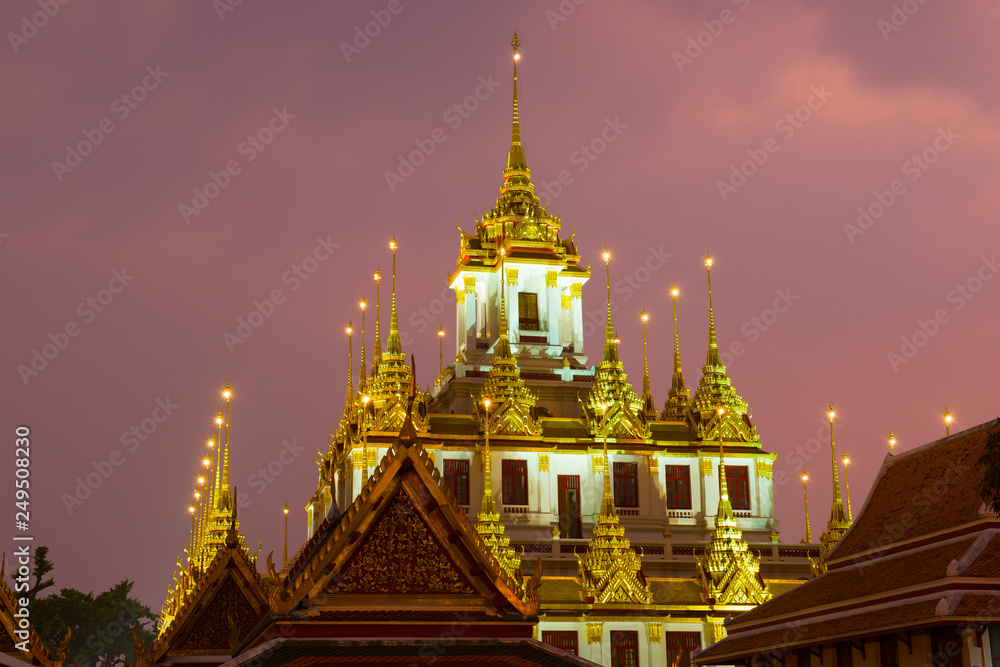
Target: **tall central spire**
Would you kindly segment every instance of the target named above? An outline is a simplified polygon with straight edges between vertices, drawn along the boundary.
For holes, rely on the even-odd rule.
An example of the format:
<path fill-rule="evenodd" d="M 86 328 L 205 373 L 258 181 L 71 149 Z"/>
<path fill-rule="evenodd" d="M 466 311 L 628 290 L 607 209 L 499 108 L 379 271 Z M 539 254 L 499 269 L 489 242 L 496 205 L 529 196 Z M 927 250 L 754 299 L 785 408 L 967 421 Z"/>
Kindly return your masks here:
<path fill-rule="evenodd" d="M 518 50 L 520 43 L 518 36 L 515 31 L 511 44 L 513 48 L 514 56 L 513 115 L 511 147 L 509 151 L 507 166 L 507 170 L 527 170 L 526 161 L 521 141 L 518 112 L 517 81 L 517 64 L 520 57 Z"/>

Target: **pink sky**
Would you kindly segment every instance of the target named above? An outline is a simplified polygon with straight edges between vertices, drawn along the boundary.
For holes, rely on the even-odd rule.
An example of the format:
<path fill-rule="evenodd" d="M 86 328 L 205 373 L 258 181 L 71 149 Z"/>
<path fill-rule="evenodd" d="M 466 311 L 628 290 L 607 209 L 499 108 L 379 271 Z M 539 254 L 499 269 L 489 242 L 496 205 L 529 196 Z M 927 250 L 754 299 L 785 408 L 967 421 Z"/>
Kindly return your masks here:
<path fill-rule="evenodd" d="M 890 1 L 800 2 L 555 3 L 243 3 L 220 17 L 211 3 L 69 3 L 36 31 L 24 28 L 40 4 L 20 0 L 0 5 L 3 140 L 0 281 L 4 311 L 3 427 L 12 446 L 15 425 L 29 424 L 33 436 L 31 533 L 51 547 L 57 585 L 101 591 L 124 577 L 136 581 L 135 593 L 158 612 L 189 525 L 186 505 L 223 384 L 233 380 L 232 478 L 253 501 L 239 516 L 249 543 L 280 555 L 283 502 L 292 506 L 290 552 L 304 539 L 304 504 L 316 487 L 315 454 L 341 413 L 346 387 L 346 325 L 362 292 L 373 298 L 372 270 L 389 267 L 388 239 L 398 239 L 400 321 L 406 351 L 415 353 L 423 386 L 436 375 L 439 321 L 454 344 L 453 306 L 437 304 L 458 253 L 457 220 L 467 231 L 495 200 L 510 138 L 510 35 L 517 27 L 521 41 L 521 135 L 539 195 L 567 169 L 573 181 L 548 202 L 589 261 L 609 246 L 622 356 L 636 386 L 641 388 L 640 309 L 649 311 L 650 364 L 655 400 L 661 405 L 671 378 L 669 283 L 678 283 L 681 348 L 688 384 L 696 385 L 708 340 L 703 255 L 712 252 L 714 300 L 721 347 L 742 344 L 729 368 L 735 387 L 749 400 L 764 448 L 778 454 L 775 471 L 791 480 L 776 490 L 782 540 L 805 536 L 797 449 L 818 434 L 831 399 L 838 411 L 837 440 L 851 455 L 851 499 L 857 513 L 886 453 L 890 427 L 904 450 L 941 437 L 946 402 L 960 430 L 996 418 L 997 225 L 1000 137 L 995 70 L 1000 1 L 900 2 L 897 15 Z M 808 459 L 814 537 L 823 531 L 830 499 L 829 449 Z M 251 336 L 231 353 L 222 336 L 276 288 L 286 298 Z M 71 515 L 60 498 L 117 449 L 122 463 Z M 437 130 L 446 137 L 414 172 L 390 190 L 384 174 Z M 25 382 L 17 369 L 68 325 L 76 333 L 45 369 Z M 168 400 L 177 405 L 147 440 L 128 452 L 119 438 Z M 293 441 L 305 449 L 272 484 L 258 486 L 249 478 Z M 180 208 L 229 164 L 228 184 L 188 224 Z M 315 250 L 320 237 L 338 245 L 297 288 L 282 276 Z M 54 166 L 87 132 L 101 141 L 70 171 Z M 362 50 L 344 52 L 373 14 L 390 19 Z M 578 152 L 612 123 L 616 138 L 592 162 Z M 756 155 L 751 175 L 721 195 L 719 184 Z M 477 108 L 462 118 L 448 112 L 485 82 Z M 860 207 L 877 209 L 893 201 L 866 229 L 850 230 Z M 603 312 L 600 280 L 585 289 L 585 311 Z M 273 142 L 258 148 L 242 142 L 271 123 Z M 639 270 L 651 255 L 669 254 L 661 269 Z M 128 284 L 101 293 L 124 267 Z M 85 299 L 113 297 L 98 313 Z M 599 355 L 600 339 L 590 336 L 586 352 Z"/>

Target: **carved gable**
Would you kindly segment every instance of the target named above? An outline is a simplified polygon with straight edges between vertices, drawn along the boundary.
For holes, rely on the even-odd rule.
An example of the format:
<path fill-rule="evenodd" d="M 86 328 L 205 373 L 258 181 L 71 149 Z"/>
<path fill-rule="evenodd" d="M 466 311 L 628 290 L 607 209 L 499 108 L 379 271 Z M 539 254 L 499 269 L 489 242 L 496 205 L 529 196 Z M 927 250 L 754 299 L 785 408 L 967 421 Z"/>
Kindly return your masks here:
<path fill-rule="evenodd" d="M 385 594 L 478 594 L 475 589 L 438 541 L 409 496 L 400 486 L 385 506 L 378 520 L 341 570 L 341 577 L 335 578 L 326 589 L 326 593 Z"/>
<path fill-rule="evenodd" d="M 179 646 L 180 651 L 202 651 L 207 650 L 228 652 L 231 648 L 231 639 L 234 633 L 237 637 L 243 635 L 259 613 L 257 607 L 245 594 L 232 576 L 228 576 L 220 586 L 195 625 Z"/>

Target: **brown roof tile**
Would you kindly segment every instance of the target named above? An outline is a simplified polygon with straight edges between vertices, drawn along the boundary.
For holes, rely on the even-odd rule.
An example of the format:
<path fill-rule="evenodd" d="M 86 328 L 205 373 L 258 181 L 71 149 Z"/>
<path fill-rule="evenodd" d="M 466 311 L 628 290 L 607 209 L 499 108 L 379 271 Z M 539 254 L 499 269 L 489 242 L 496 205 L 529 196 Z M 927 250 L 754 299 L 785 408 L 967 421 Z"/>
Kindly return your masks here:
<path fill-rule="evenodd" d="M 887 459 L 888 463 L 877 480 L 856 523 L 835 548 L 829 560 L 842 559 L 875 548 L 925 535 L 979 519 L 979 509 L 983 505 L 977 488 L 980 478 L 976 463 L 983 451 L 987 435 L 998 423 L 994 421 L 905 453 Z"/>

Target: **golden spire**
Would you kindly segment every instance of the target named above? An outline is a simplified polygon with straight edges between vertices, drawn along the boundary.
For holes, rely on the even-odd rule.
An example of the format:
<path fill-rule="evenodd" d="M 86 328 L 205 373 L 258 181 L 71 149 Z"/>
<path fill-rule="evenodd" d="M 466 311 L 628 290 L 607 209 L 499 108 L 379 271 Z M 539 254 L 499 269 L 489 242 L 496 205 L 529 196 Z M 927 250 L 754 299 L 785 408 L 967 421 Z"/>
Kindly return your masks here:
<path fill-rule="evenodd" d="M 601 427 L 603 438 L 603 492 L 600 512 L 584 558 L 578 555 L 578 570 L 584 589 L 584 601 L 594 603 L 626 603 L 649 604 L 653 598 L 641 568 L 641 558 L 630 545 L 630 540 L 624 537 L 625 529 L 620 523 L 611 488 L 611 474 L 607 443 L 610 405 L 603 403 L 599 407 L 602 416 Z"/>
<path fill-rule="evenodd" d="M 946 429 L 946 437 L 950 436 L 950 425 L 953 420 L 953 415 L 949 411 L 947 405 L 945 405 L 944 412 L 944 421 Z"/>
<path fill-rule="evenodd" d="M 676 300 L 680 290 L 672 283 L 671 290 L 673 317 L 674 364 L 671 385 L 662 416 L 663 420 L 676 421 L 685 421 L 690 402 L 690 392 L 686 386 L 683 374 L 679 346 Z"/>
<path fill-rule="evenodd" d="M 510 45 L 513 46 L 514 68 L 512 142 L 508 157 L 507 170 L 527 170 L 526 161 L 521 141 L 518 112 L 517 81 L 517 65 L 520 58 L 520 54 L 518 50 L 520 43 L 516 31 Z"/>
<path fill-rule="evenodd" d="M 443 323 L 439 325 L 439 329 L 437 333 L 439 337 L 439 379 L 443 374 L 444 369 L 443 362 L 443 342 L 445 334 Z"/>
<path fill-rule="evenodd" d="M 476 531 L 499 564 L 512 578 L 520 567 L 520 557 L 510 545 L 510 538 L 505 535 L 505 530 L 492 489 L 492 469 L 491 452 L 489 447 L 490 423 L 490 407 L 492 403 L 488 397 L 482 401 L 484 440 L 483 460 L 484 480 L 484 491 L 477 517 Z"/>
<path fill-rule="evenodd" d="M 227 384 L 223 394 L 226 402 L 225 423 L 225 435 L 224 450 L 222 455 L 221 490 L 226 509 L 232 509 L 230 494 L 229 453 L 230 402 L 232 393 L 229 381 L 227 379 Z"/>
<path fill-rule="evenodd" d="M 289 508 L 286 500 L 283 511 L 284 517 L 284 540 L 283 563 L 283 571 L 287 566 L 287 549 L 288 527 L 288 520 Z"/>
<path fill-rule="evenodd" d="M 832 406 L 832 401 L 829 406 L 828 413 L 830 423 L 831 443 L 833 478 L 833 504 L 842 504 L 841 488 L 839 481 L 839 469 L 836 455 L 834 435 L 834 419 L 836 414 Z"/>
<path fill-rule="evenodd" d="M 853 518 L 851 506 L 847 468 L 850 461 L 845 448 L 842 459 L 844 467 L 845 498 L 847 505 L 848 521 L 853 522 Z"/>
<path fill-rule="evenodd" d="M 892 430 L 890 429 L 889 439 L 888 441 L 890 448 L 890 454 L 894 456 L 894 446 L 896 443 L 896 439 L 894 435 Z"/>
<path fill-rule="evenodd" d="M 722 366 L 721 357 L 718 347 L 714 319 L 714 314 L 712 301 L 711 278 L 710 274 L 713 261 L 709 255 L 706 255 L 705 265 L 708 283 L 709 326 L 709 347 L 706 358 L 706 366 L 714 366 L 718 367 Z"/>
<path fill-rule="evenodd" d="M 377 374 L 377 367 L 381 360 L 380 318 L 380 281 L 382 277 L 379 269 L 377 268 L 374 274 L 374 279 L 376 283 L 376 311 L 375 334 L 372 369 L 371 374 L 373 376 Z"/>
<path fill-rule="evenodd" d="M 713 534 L 697 564 L 698 578 L 702 586 L 704 599 L 711 604 L 759 604 L 772 597 L 759 573 L 759 558 L 752 553 L 737 524 L 728 493 L 723 442 L 726 435 L 721 431 L 727 411 L 725 407 L 717 406 L 708 436 L 714 432 L 719 441 L 720 457 L 720 499 Z"/>
<path fill-rule="evenodd" d="M 360 307 L 362 316 L 361 339 L 361 358 L 359 368 L 358 391 L 363 391 L 366 378 L 366 365 L 365 342 L 365 315 L 367 304 L 365 297 L 363 295 L 359 305 Z"/>
<path fill-rule="evenodd" d="M 607 295 L 606 318 L 606 340 L 603 361 L 613 363 L 618 362 L 618 357 L 613 328 L 612 321 L 610 287 L 610 271 L 609 267 L 610 259 L 610 253 L 606 248 L 602 255 L 606 265 L 606 285 Z"/>
<path fill-rule="evenodd" d="M 516 357 L 512 353 L 509 345 L 505 295 L 506 289 L 505 250 L 501 247 L 500 280 L 500 311 L 499 338 L 495 346 L 490 372 L 481 394 L 484 404 L 489 403 L 496 405 L 496 417 L 490 420 L 485 413 L 482 417 L 484 423 L 488 420 L 494 428 L 495 433 L 536 436 L 541 434 L 541 429 L 533 412 L 538 397 L 527 389 L 521 377 Z"/>
<path fill-rule="evenodd" d="M 850 527 L 851 523 L 843 505 L 839 478 L 834 436 L 834 419 L 836 415 L 831 402 L 828 412 L 830 423 L 833 482 L 833 501 L 830 518 L 827 525 L 827 531 L 823 533 L 820 540 L 822 545 L 821 554 L 821 559 L 825 559 L 838 541 Z"/>
<path fill-rule="evenodd" d="M 352 322 L 349 322 L 346 330 L 349 340 L 349 363 L 348 376 L 347 399 L 347 404 L 351 403 L 354 397 L 353 384 L 353 358 L 352 341 L 353 327 Z"/>
<path fill-rule="evenodd" d="M 718 347 L 714 319 L 710 271 L 714 263 L 710 256 L 706 256 L 705 263 L 707 271 L 709 306 L 709 344 L 706 358 L 698 388 L 691 402 L 691 414 L 697 435 L 706 438 L 717 407 L 721 406 L 726 409 L 726 425 L 727 437 L 745 442 L 754 443 L 760 442 L 757 432 L 748 417 L 749 407 L 745 399 L 735 391 L 721 359 L 721 355 Z"/>
<path fill-rule="evenodd" d="M 649 374 L 647 351 L 646 324 L 648 320 L 648 315 L 643 308 L 640 317 L 642 324 L 643 360 L 644 367 L 643 384 L 643 412 L 648 421 L 657 419 L 657 413 L 651 392 L 651 386 Z"/>
<path fill-rule="evenodd" d="M 607 312 L 606 329 L 606 340 L 602 359 L 595 373 L 593 386 L 583 407 L 584 416 L 592 435 L 596 436 L 600 434 L 603 423 L 608 422 L 609 431 L 613 437 L 623 437 L 640 439 L 649 438 L 649 428 L 643 408 L 643 403 L 629 382 L 618 354 L 617 345 L 611 318 L 610 283 L 610 252 L 605 250 L 602 256 L 606 265 Z M 606 405 L 606 411 L 601 407 Z"/>
<path fill-rule="evenodd" d="M 803 468 L 801 476 L 803 484 L 806 530 L 806 544 L 812 544 L 810 520 L 808 509 L 808 499 L 806 485 L 808 478 L 805 468 Z"/>
<path fill-rule="evenodd" d="M 394 355 L 403 355 L 400 339 L 397 310 L 396 293 L 396 251 L 398 247 L 397 242 L 393 236 L 389 244 L 392 251 L 392 291 L 390 333 L 387 345 L 387 353 Z"/>

